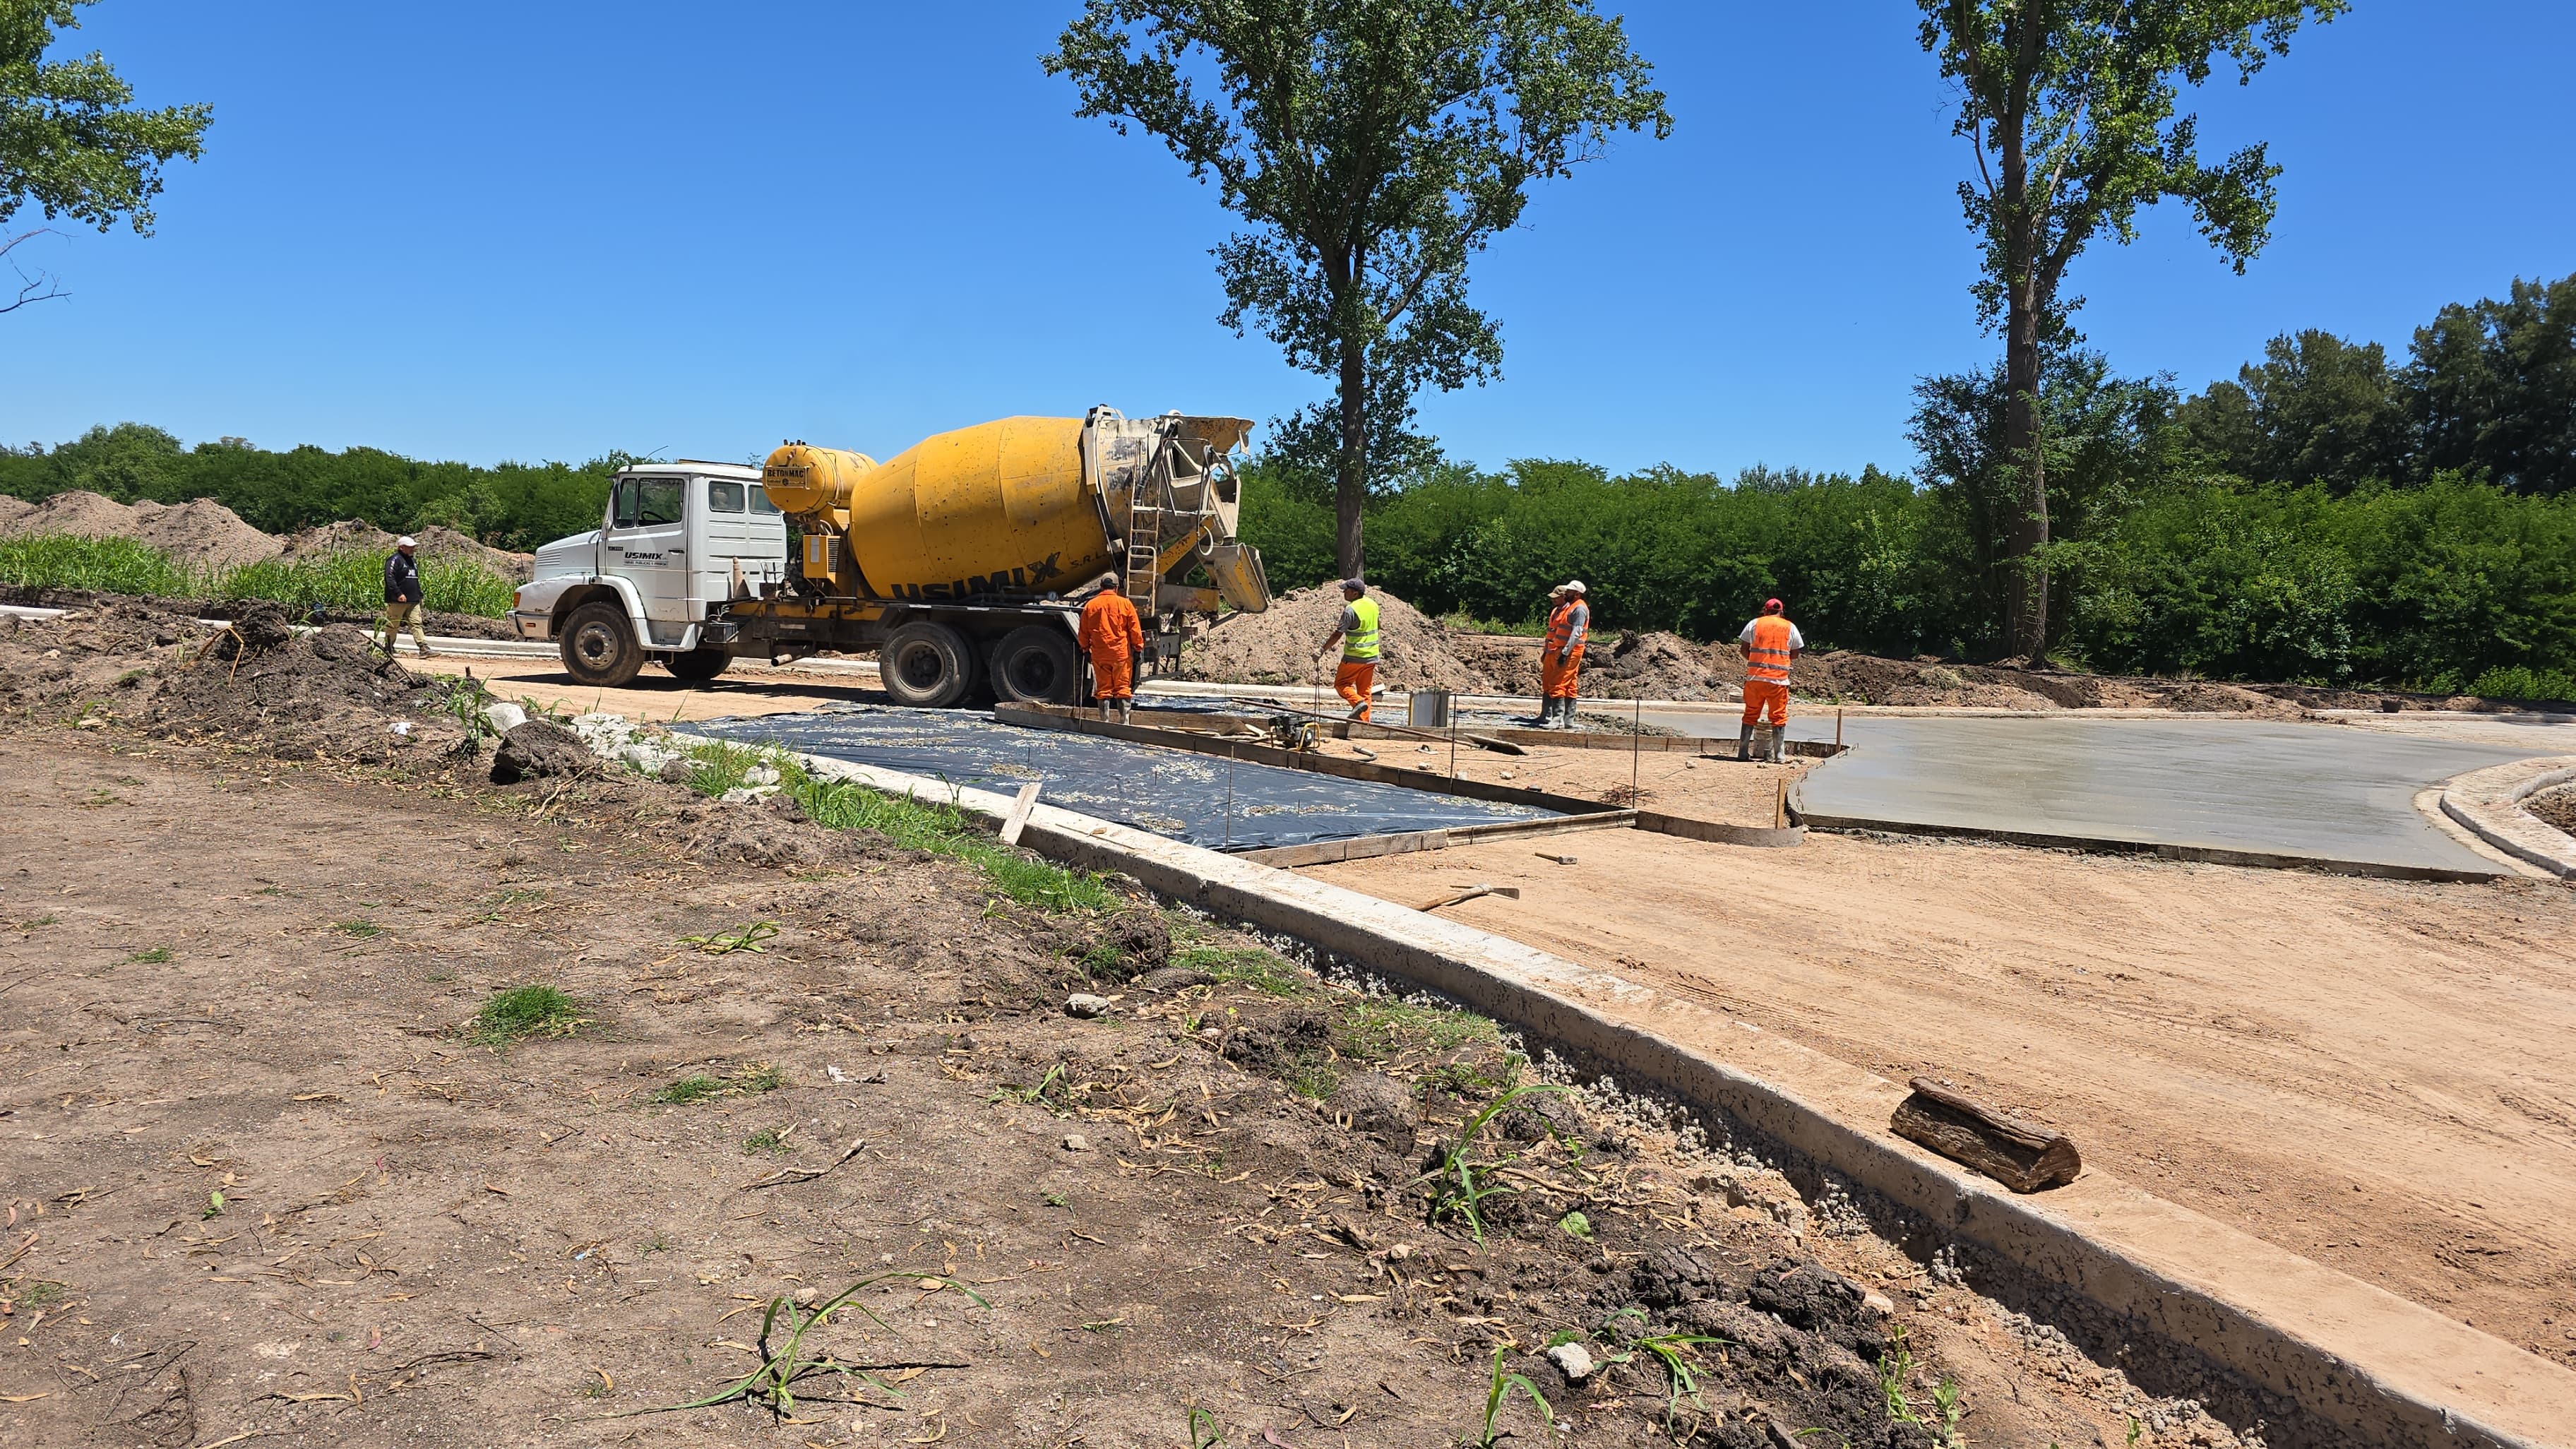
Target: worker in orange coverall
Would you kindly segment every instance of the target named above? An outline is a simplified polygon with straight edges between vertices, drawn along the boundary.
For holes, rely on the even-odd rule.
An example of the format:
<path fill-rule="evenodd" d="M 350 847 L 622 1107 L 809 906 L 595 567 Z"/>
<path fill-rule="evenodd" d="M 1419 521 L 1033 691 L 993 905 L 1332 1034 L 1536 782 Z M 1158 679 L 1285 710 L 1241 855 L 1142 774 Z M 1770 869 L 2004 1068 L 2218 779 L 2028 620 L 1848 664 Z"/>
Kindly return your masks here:
<path fill-rule="evenodd" d="M 1762 614 L 1749 622 L 1740 633 L 1737 647 L 1746 664 L 1739 760 L 1761 757 L 1777 763 L 1783 759 L 1791 667 L 1794 659 L 1804 652 L 1805 642 L 1798 628 L 1785 617 L 1782 601 L 1774 597 L 1764 603 Z M 1768 739 L 1758 747 L 1755 738 L 1756 725 L 1767 715 Z"/>
<path fill-rule="evenodd" d="M 1576 579 L 1551 590 L 1549 623 L 1541 654 L 1542 680 L 1542 706 L 1540 727 L 1575 729 L 1579 676 L 1590 624 L 1586 584 Z"/>
<path fill-rule="evenodd" d="M 1366 584 L 1358 578 L 1344 580 L 1340 586 L 1345 602 L 1332 633 L 1324 642 L 1321 653 L 1328 654 L 1338 645 L 1342 655 L 1334 679 L 1336 694 L 1353 707 L 1348 718 L 1362 722 L 1369 721 L 1375 670 L 1381 654 L 1380 605 L 1366 596 Z"/>
<path fill-rule="evenodd" d="M 1139 614 L 1131 601 L 1119 592 L 1115 573 L 1103 575 L 1095 584 L 1095 593 L 1082 607 L 1077 643 L 1089 658 L 1093 676 L 1093 697 L 1098 701 L 1104 721 L 1115 716 L 1122 724 L 1132 720 L 1135 662 L 1145 643 Z"/>

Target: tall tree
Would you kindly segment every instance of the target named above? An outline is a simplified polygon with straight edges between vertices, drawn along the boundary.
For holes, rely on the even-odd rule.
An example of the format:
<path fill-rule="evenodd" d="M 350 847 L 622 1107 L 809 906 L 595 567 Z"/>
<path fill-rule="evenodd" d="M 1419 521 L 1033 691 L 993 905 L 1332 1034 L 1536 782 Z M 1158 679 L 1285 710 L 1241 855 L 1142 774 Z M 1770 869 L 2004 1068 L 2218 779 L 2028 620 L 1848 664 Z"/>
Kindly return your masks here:
<path fill-rule="evenodd" d="M 2514 279 L 2507 299 L 2443 307 L 2433 323 L 2416 331 L 2406 377 L 2417 415 L 2425 468 L 2482 469 L 2492 480 L 2521 492 L 2554 496 L 2576 489 L 2576 273 L 2553 281 Z"/>
<path fill-rule="evenodd" d="M 212 110 L 202 103 L 147 111 L 133 108 L 133 89 L 99 53 L 47 61 L 59 31 L 78 29 L 77 9 L 96 0 L 0 0 L 0 230 L 31 203 L 49 219 L 64 218 L 95 225 L 102 233 L 123 219 L 139 234 L 149 234 L 155 218 L 150 203 L 162 187 L 162 166 L 173 158 L 197 159 Z M 0 311 L 61 294 L 49 277 L 20 270 L 21 290 Z M 31 231 L 5 237 L 0 256 L 35 232 Z"/>
<path fill-rule="evenodd" d="M 1334 378 L 1339 437 L 1335 474 L 1338 566 L 1349 576 L 1362 569 L 1361 509 L 1371 480 L 1370 440 L 1404 434 L 1413 398 L 1425 385 L 1449 390 L 1500 375 L 1500 331 L 1467 297 L 1468 261 L 1523 214 L 1528 186 L 1602 154 L 1617 130 L 1668 134 L 1671 122 L 1648 65 L 1631 51 L 1619 20 L 1598 15 L 1588 0 L 1090 0 L 1043 64 L 1076 83 L 1079 115 L 1138 125 L 1159 139 L 1251 227 L 1215 249 L 1230 327 L 1258 326 L 1298 368 Z"/>
<path fill-rule="evenodd" d="M 2412 432 L 2404 387 L 2378 343 L 2354 343 L 2317 329 L 2273 337 L 2266 345 L 2264 362 L 2243 365 L 2235 382 L 2218 381 L 2184 406 L 2182 419 L 2194 442 L 2216 463 L 2243 478 L 2296 483 L 2323 482 L 2345 492 L 2366 480 L 2399 481 L 2411 475 Z"/>
<path fill-rule="evenodd" d="M 1920 41 L 1960 89 L 1954 131 L 1973 141 L 1978 174 L 1959 188 L 1969 223 L 1981 236 L 1984 276 L 1975 289 L 1984 320 L 2005 332 L 2006 461 L 2014 471 L 2004 637 L 2011 652 L 2039 658 L 2048 643 L 2048 497 L 2038 401 L 2043 346 L 2073 338 L 2065 322 L 2075 303 L 2058 290 L 2073 257 L 2106 229 L 2124 244 L 2135 238 L 2137 209 L 2171 196 L 2187 202 L 2206 237 L 2238 271 L 2267 241 L 2279 171 L 2258 142 L 2209 167 L 2198 156 L 2195 116 L 2175 114 L 2180 87 L 2205 82 L 2220 55 L 2232 60 L 2242 83 L 2285 48 L 2308 15 L 2327 21 L 2348 7 L 2349 0 L 1920 0 Z"/>

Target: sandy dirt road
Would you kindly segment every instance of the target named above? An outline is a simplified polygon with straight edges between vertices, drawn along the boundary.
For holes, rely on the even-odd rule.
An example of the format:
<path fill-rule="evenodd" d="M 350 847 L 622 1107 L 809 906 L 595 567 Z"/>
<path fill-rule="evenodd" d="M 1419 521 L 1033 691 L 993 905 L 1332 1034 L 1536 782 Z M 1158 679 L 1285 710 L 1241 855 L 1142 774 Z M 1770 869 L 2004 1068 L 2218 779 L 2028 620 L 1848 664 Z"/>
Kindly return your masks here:
<path fill-rule="evenodd" d="M 406 655 L 403 663 L 418 673 L 457 675 L 469 670 L 503 700 L 528 701 L 577 714 L 597 710 L 664 724 L 700 719 L 793 712 L 832 702 L 886 702 L 885 694 L 848 674 L 737 666 L 710 682 L 690 684 L 655 668 L 647 668 L 626 686 L 608 689 L 581 685 L 553 661 L 479 658 L 442 654 L 423 661 Z"/>
<path fill-rule="evenodd" d="M 1320 867 L 1306 873 L 1397 901 L 1427 900 L 1454 882 L 1518 883 L 1524 899 L 1471 901 L 1448 915 L 1699 1001 L 1896 1079 L 1930 1073 L 2056 1124 L 2078 1138 L 2090 1163 L 2278 1244 L 2448 1313 L 2561 1363 L 2576 1363 L 2576 1237 L 2566 1230 L 2565 1204 L 2576 1189 L 2576 892 L 2546 884 L 2434 885 L 2083 856 L 1955 842 L 1817 836 L 1795 854 L 1734 849 L 1628 832 L 1587 835 L 1571 868 L 1506 843 Z"/>

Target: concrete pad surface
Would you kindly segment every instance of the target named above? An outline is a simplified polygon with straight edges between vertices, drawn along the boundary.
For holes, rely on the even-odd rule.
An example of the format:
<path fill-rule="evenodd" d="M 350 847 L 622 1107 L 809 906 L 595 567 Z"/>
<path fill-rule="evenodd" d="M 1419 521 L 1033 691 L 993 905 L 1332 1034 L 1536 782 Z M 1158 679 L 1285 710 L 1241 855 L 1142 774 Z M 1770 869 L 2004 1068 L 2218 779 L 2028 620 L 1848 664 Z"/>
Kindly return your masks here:
<path fill-rule="evenodd" d="M 1845 719 L 1846 753 L 1812 772 L 1803 786 L 1805 807 L 1815 814 L 1927 825 L 2292 854 L 2387 865 L 2492 871 L 2497 866 L 2431 825 L 2411 803 L 2418 792 L 2451 776 L 2521 758 L 2524 751 L 2489 743 L 2405 736 L 2333 726 L 2215 719 L 2099 720 L 2033 714 L 2017 718 Z M 1804 721 L 1799 736 L 1832 727 L 1829 719 Z"/>

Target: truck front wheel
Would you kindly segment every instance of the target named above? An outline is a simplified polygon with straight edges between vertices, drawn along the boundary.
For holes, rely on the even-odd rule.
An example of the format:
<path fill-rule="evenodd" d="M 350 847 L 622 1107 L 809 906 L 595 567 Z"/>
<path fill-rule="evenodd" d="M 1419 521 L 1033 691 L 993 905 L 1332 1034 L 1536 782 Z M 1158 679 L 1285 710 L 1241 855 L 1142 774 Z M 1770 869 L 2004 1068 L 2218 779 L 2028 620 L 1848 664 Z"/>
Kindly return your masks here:
<path fill-rule="evenodd" d="M 724 672 L 730 663 L 731 655 L 720 647 L 702 647 L 687 653 L 668 656 L 664 665 L 674 677 L 689 682 L 703 682 L 711 680 Z"/>
<path fill-rule="evenodd" d="M 581 606 L 568 617 L 559 649 L 566 669 L 578 683 L 596 687 L 619 687 L 631 682 L 645 660 L 623 608 L 614 601 L 598 601 Z"/>
<path fill-rule="evenodd" d="M 1006 633 L 994 646 L 989 657 L 989 674 L 997 697 L 1006 702 L 1073 704 L 1080 692 L 1080 669 L 1073 641 L 1062 627 L 1026 625 Z"/>
<path fill-rule="evenodd" d="M 946 624 L 923 621 L 896 628 L 879 651 L 881 685 L 897 704 L 920 708 L 950 708 L 965 698 L 976 682 L 976 657 L 962 633 Z"/>

